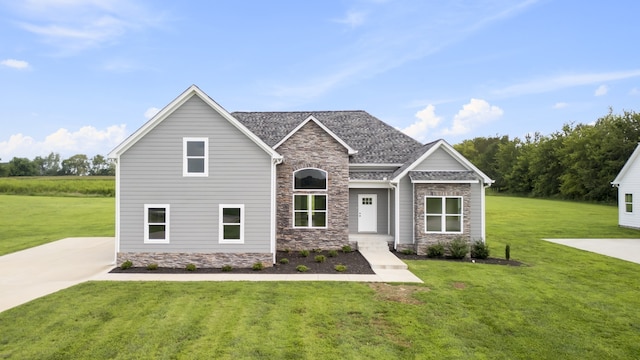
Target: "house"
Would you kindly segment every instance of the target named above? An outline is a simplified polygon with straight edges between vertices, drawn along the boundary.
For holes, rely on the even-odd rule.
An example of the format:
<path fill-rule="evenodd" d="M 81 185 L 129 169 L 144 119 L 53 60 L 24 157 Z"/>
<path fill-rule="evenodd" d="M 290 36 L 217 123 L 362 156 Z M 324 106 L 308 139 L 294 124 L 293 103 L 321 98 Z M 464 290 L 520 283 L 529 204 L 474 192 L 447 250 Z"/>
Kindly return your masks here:
<path fill-rule="evenodd" d="M 276 250 L 339 249 L 345 245 L 356 245 L 360 238 L 375 238 L 387 241 L 396 249 L 413 249 L 422 254 L 428 245 L 461 237 L 469 241 L 485 241 L 485 188 L 493 182 L 444 140 L 422 144 L 364 111 L 258 112 L 228 112 L 197 87 L 191 86 L 112 151 L 108 156 L 117 162 L 116 187 L 116 255 L 118 265 L 127 259 L 139 264 L 155 262 L 161 266 L 180 267 L 192 262 L 200 267 L 249 266 L 256 262 L 274 264 Z"/>
<path fill-rule="evenodd" d="M 640 209 L 637 204 L 640 197 L 640 144 L 639 144 L 611 184 L 618 188 L 618 226 L 640 229 Z"/>

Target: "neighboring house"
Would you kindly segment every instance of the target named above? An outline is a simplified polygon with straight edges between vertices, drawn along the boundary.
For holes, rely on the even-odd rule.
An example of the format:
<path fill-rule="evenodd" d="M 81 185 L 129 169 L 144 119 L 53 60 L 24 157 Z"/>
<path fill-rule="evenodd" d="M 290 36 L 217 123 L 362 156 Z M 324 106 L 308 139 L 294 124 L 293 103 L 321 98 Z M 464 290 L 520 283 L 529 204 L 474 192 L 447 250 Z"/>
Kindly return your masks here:
<path fill-rule="evenodd" d="M 638 201 L 640 197 L 640 145 L 638 145 L 619 173 L 611 184 L 618 188 L 618 194 L 619 226 L 640 229 L 640 209 Z"/>
<path fill-rule="evenodd" d="M 191 86 L 109 154 L 117 163 L 116 190 L 116 248 L 118 265 L 127 259 L 139 264 L 154 262 L 161 266 L 180 267 L 192 262 L 200 267 L 247 266 L 259 261 L 274 264 L 276 250 L 338 249 L 345 245 L 354 245 L 363 237 L 384 239 L 397 249 L 413 249 L 422 254 L 428 245 L 461 237 L 469 241 L 485 241 L 485 188 L 493 182 L 442 139 L 423 145 L 396 129 L 363 111 L 257 112 L 228 112 L 195 86 Z"/>

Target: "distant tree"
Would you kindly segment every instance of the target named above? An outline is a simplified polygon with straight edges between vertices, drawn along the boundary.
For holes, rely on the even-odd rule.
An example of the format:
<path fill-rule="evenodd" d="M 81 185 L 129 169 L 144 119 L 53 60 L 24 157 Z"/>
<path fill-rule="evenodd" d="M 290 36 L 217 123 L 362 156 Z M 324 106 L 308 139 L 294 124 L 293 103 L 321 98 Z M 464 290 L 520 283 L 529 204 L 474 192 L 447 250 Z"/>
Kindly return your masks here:
<path fill-rule="evenodd" d="M 5 177 L 9 176 L 9 164 L 0 162 L 0 177 Z M 1 162 L 1 158 L 0 160 Z"/>
<path fill-rule="evenodd" d="M 61 165 L 60 154 L 52 152 L 43 160 L 44 175 L 51 176 L 58 175 L 61 170 Z"/>
<path fill-rule="evenodd" d="M 62 161 L 62 167 L 61 171 L 62 175 L 72 175 L 81 176 L 88 175 L 90 168 L 90 164 L 88 159 L 86 155 L 82 154 L 77 154 Z"/>
<path fill-rule="evenodd" d="M 27 158 L 22 158 L 14 157 L 9 163 L 9 176 L 38 176 L 38 171 L 36 165 L 32 161 Z"/>
<path fill-rule="evenodd" d="M 106 159 L 103 155 L 95 155 L 91 161 L 91 166 L 90 175 L 100 175 L 102 176 L 113 175 L 116 173 L 112 170 L 114 169 L 113 163 L 110 159 Z"/>

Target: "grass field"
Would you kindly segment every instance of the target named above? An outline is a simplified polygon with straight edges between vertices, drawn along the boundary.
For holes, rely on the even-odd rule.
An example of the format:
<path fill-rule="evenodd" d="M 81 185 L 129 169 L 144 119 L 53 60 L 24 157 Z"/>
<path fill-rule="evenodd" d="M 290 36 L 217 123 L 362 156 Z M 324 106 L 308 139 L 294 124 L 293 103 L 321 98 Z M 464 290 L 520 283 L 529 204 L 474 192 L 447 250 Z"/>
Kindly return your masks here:
<path fill-rule="evenodd" d="M 616 227 L 616 208 L 608 206 L 508 197 L 487 197 L 487 233 L 492 255 L 502 257 L 505 243 L 512 246 L 512 257 L 528 265 L 520 267 L 427 261 L 409 261 L 410 269 L 425 281 L 424 285 L 372 285 L 360 283 L 224 283 L 88 282 L 0 313 L 0 358 L 36 359 L 173 359 L 177 358 L 264 359 L 635 359 L 640 353 L 640 286 L 637 280 L 639 265 L 541 241 L 545 237 L 640 237 L 640 232 Z"/>
<path fill-rule="evenodd" d="M 0 195 L 0 255 L 43 244 L 52 241 L 68 237 L 93 236 L 114 236 L 114 224 L 115 198 L 64 197 L 24 196 Z"/>

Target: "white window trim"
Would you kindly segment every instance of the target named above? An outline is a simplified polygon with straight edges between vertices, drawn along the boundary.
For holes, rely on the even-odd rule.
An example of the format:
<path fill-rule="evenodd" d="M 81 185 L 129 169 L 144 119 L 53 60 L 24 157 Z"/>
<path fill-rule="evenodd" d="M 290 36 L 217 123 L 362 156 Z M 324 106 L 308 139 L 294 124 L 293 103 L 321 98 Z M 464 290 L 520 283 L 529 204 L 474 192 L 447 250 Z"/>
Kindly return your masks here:
<path fill-rule="evenodd" d="M 207 177 L 209 173 L 209 149 L 208 144 L 209 142 L 207 137 L 183 137 L 183 177 Z M 189 157 L 187 155 L 187 142 L 204 142 L 204 173 L 192 173 L 188 172 L 188 161 Z"/>
<path fill-rule="evenodd" d="M 633 193 L 625 193 L 624 203 L 625 205 L 625 213 L 633 213 Z M 627 195 L 630 195 L 631 197 L 631 201 L 627 201 Z M 631 205 L 631 211 L 628 211 L 628 205 Z"/>
<path fill-rule="evenodd" d="M 329 185 L 328 172 L 322 169 L 313 167 L 306 167 L 308 168 L 303 168 L 295 170 L 293 173 L 292 189 L 296 192 L 312 192 L 327 191 Z M 297 172 L 298 172 L 303 170 L 317 170 L 323 172 L 325 175 L 325 188 L 323 189 L 297 189 L 295 186 L 296 180 L 295 182 L 296 177 L 295 176 Z"/>
<path fill-rule="evenodd" d="M 244 204 L 219 204 L 219 221 L 218 223 L 219 235 L 218 239 L 220 244 L 240 244 L 244 243 L 245 214 Z M 223 223 L 223 208 L 240 208 L 240 239 L 224 239 L 224 227 L 225 223 Z M 236 223 L 232 225 L 237 225 Z"/>
<path fill-rule="evenodd" d="M 329 213 L 329 196 L 325 193 L 308 193 L 294 193 L 292 199 L 292 224 L 293 228 L 300 229 L 328 229 Z M 317 212 L 325 212 L 325 226 L 320 227 L 316 226 L 312 226 L 312 214 L 313 212 L 311 208 L 311 196 L 324 196 L 325 198 L 326 209 Z M 308 204 L 308 210 L 304 211 L 308 213 L 308 222 L 309 226 L 296 226 L 295 221 L 295 216 L 296 212 L 295 208 L 295 196 L 306 196 Z M 296 211 L 301 212 L 303 211 Z"/>
<path fill-rule="evenodd" d="M 428 234 L 463 234 L 464 230 L 464 200 L 462 196 L 425 196 L 423 204 L 424 206 L 424 232 Z M 449 198 L 455 198 L 460 199 L 461 203 L 461 214 L 446 214 L 446 203 L 445 199 Z M 427 198 L 440 198 L 442 202 L 442 213 L 438 214 L 432 213 L 427 213 Z M 441 216 L 441 231 L 427 231 L 427 216 Z M 460 231 L 446 231 L 446 216 L 460 216 Z"/>
<path fill-rule="evenodd" d="M 144 204 L 144 244 L 166 244 L 170 243 L 170 204 Z M 164 223 L 165 227 L 165 239 L 149 239 L 149 225 L 158 224 L 160 223 L 149 223 L 149 219 L 148 216 L 150 208 L 164 208 L 166 213 L 165 214 L 165 218 L 166 222 Z"/>

